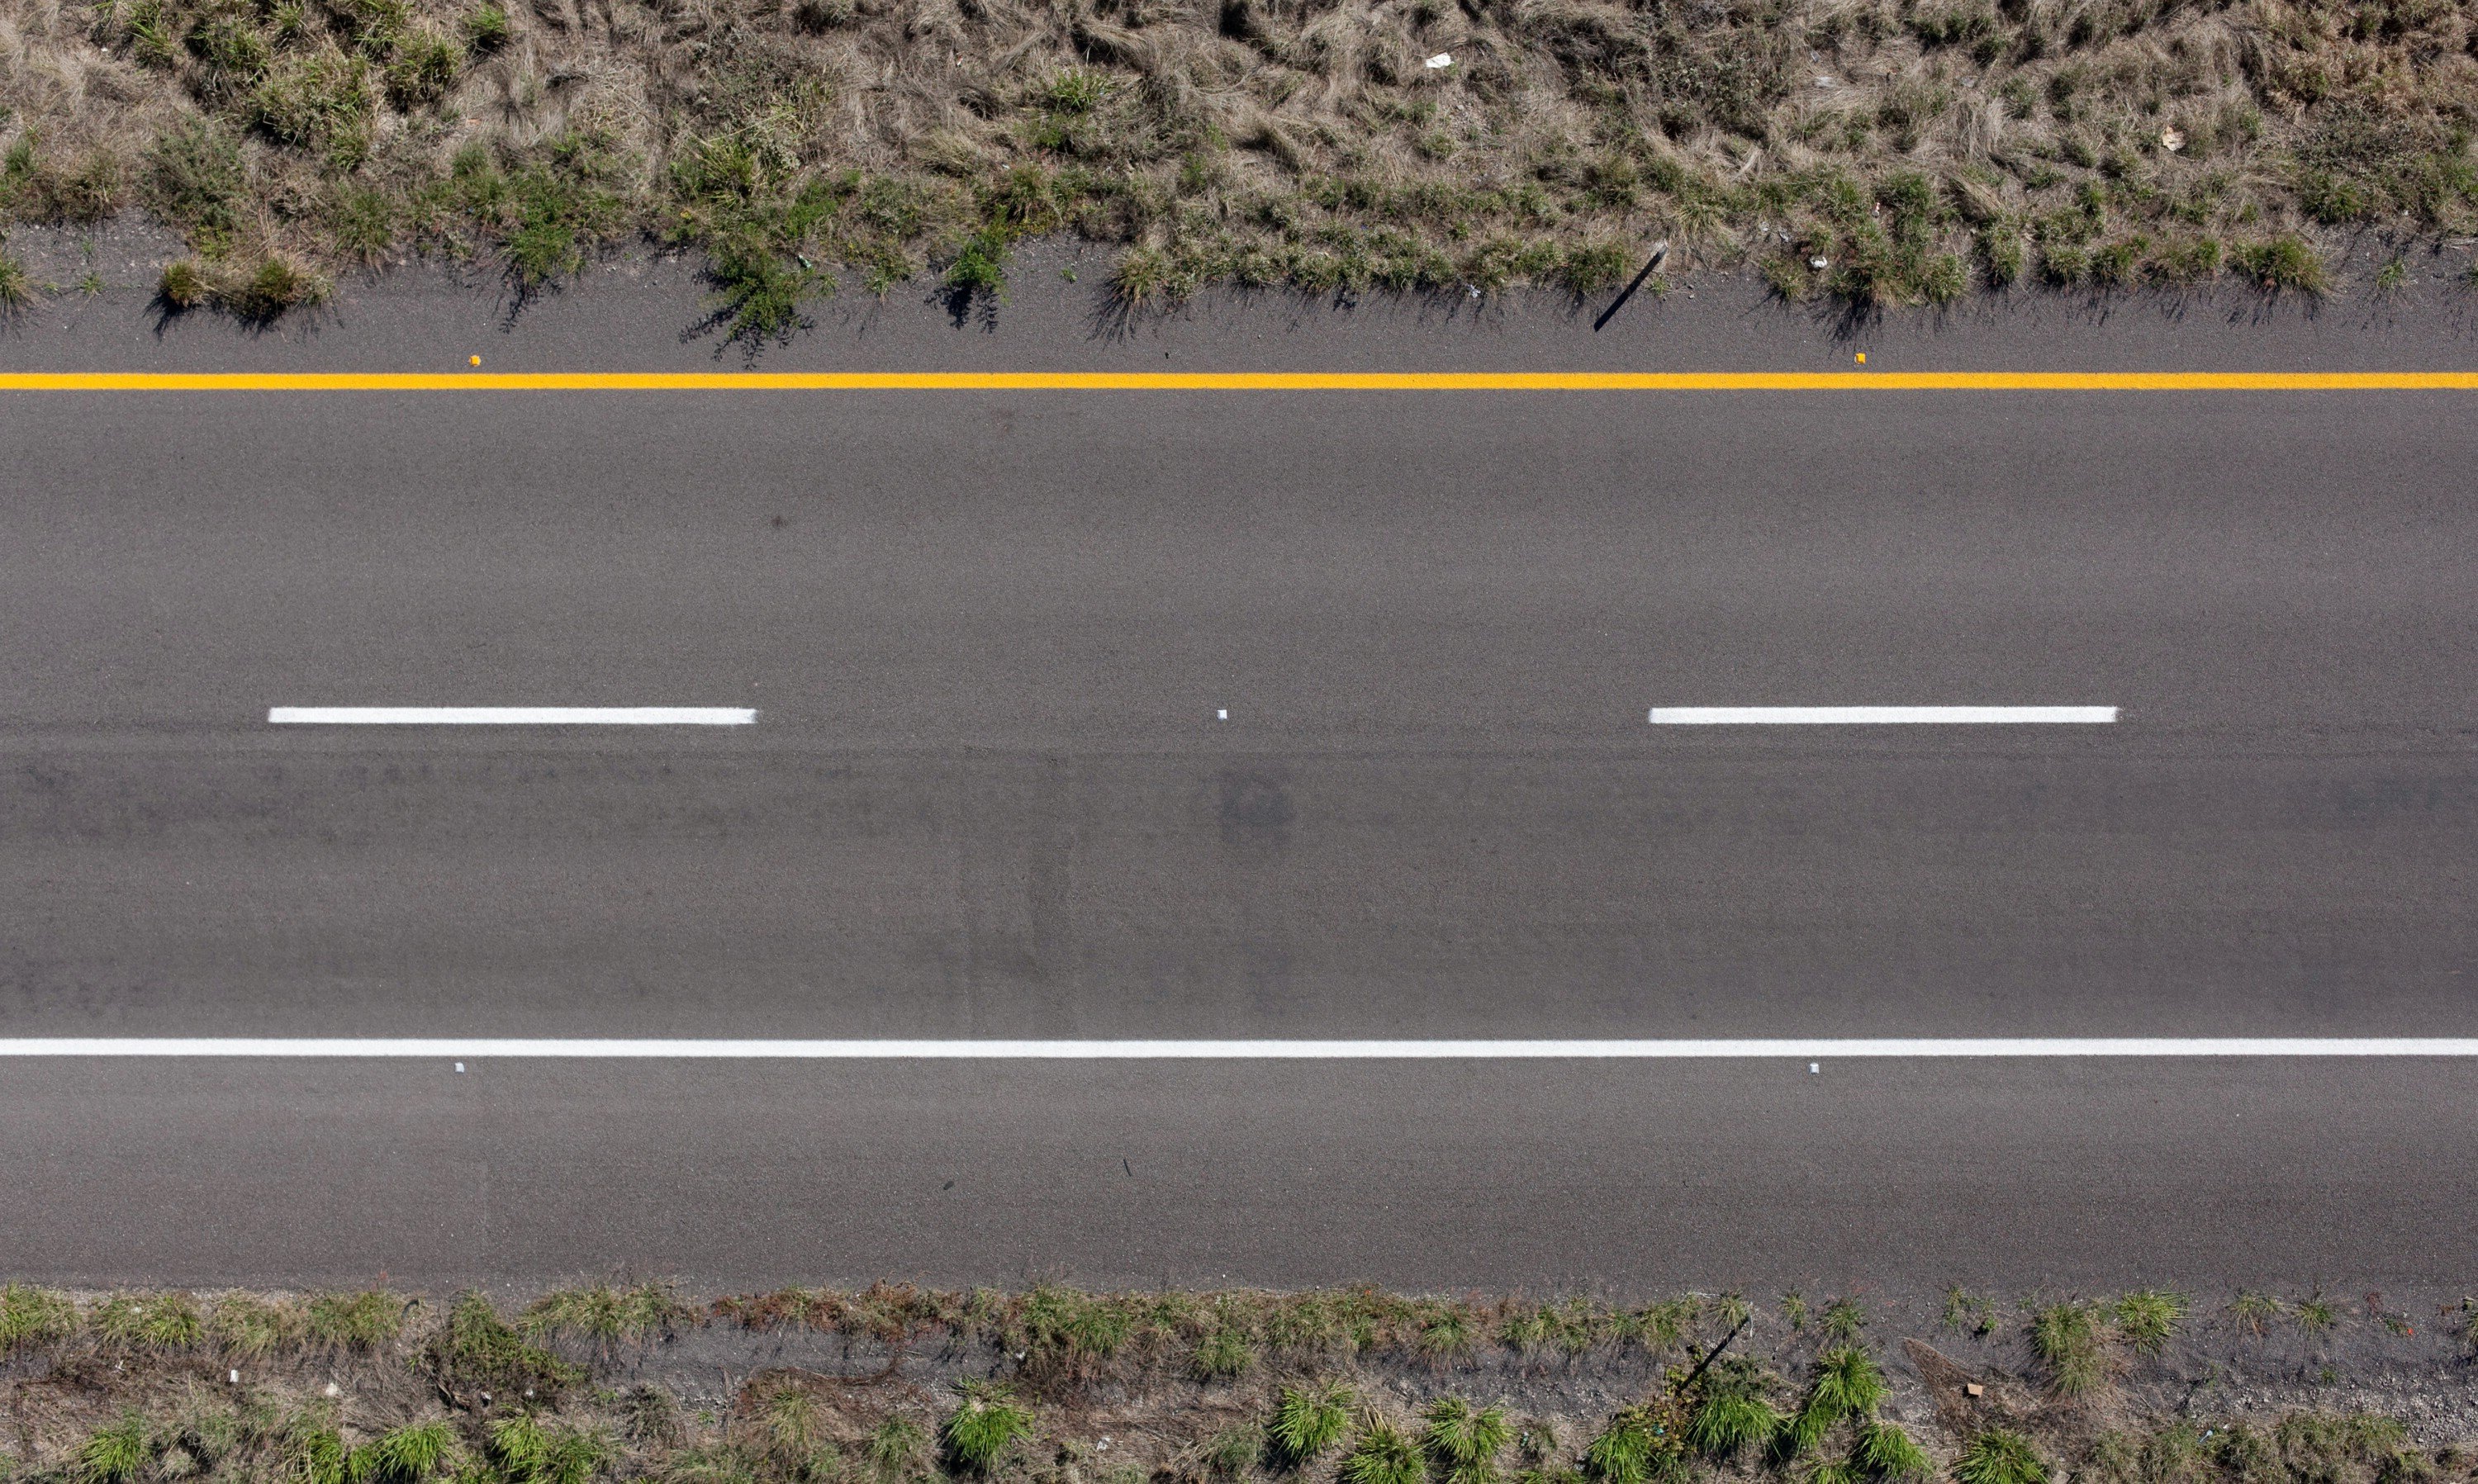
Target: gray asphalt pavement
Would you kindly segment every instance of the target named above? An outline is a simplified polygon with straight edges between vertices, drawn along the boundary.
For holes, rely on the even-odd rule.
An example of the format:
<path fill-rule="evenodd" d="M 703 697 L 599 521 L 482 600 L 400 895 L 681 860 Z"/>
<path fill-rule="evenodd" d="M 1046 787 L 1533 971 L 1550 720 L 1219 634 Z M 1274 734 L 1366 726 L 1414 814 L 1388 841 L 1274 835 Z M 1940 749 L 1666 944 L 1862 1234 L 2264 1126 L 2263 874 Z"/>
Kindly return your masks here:
<path fill-rule="evenodd" d="M 2472 1032 L 2467 868 L 2478 835 L 2478 508 L 2467 499 L 2478 424 L 2444 395 L 698 394 L 0 396 L 0 1035 L 1215 1036 L 2454 1035 Z M 623 1264 L 721 1283 L 921 1275 L 1483 1285 L 2315 1278 L 2448 1282 L 2470 1270 L 2468 1069 L 2455 1064 L 2101 1064 L 918 1068 L 0 1064 L 0 1262 L 45 1279 L 539 1281 Z M 269 728 L 269 705 L 755 705 L 757 726 L 711 732 Z M 2113 728 L 1699 730 L 1648 727 L 1652 705 L 2116 704 Z"/>

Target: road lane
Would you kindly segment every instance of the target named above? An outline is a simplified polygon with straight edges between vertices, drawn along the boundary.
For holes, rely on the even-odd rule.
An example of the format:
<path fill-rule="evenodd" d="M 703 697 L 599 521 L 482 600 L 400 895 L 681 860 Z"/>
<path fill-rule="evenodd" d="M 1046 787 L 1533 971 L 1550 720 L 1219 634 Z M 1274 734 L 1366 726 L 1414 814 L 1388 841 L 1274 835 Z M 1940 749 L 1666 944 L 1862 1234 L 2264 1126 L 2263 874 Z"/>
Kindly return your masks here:
<path fill-rule="evenodd" d="M 0 395 L 0 1035 L 1248 1036 L 2468 1035 L 2468 861 L 2478 835 L 2478 615 L 2465 600 L 2478 512 L 2463 494 L 2478 428 L 2431 395 L 1423 396 L 1294 393 L 124 397 Z M 548 1278 L 620 1259 L 717 1278 L 931 1272 L 1429 1281 L 1740 1281 L 1700 1254 L 1741 1250 L 1749 1273 L 1949 1262 L 2033 1278 L 2132 1271 L 2147 1254 L 2194 1273 L 2443 1270 L 2466 1250 L 2455 1195 L 2469 1168 L 2457 1067 L 2146 1069 L 1877 1069 L 1853 1104 L 1803 1102 L 1770 1070 L 784 1070 L 422 1071 L 231 1067 L 0 1069 L 0 1239 L 41 1275 L 281 1275 L 294 1268 Z M 270 727 L 270 706 L 748 707 L 756 724 L 695 730 Z M 2112 705 L 2112 726 L 1656 728 L 1648 707 Z M 1067 1174 L 1106 1143 L 1191 1170 L 1191 1185 L 1100 1220 Z M 941 1166 L 980 1171 L 987 1202 L 958 1216 L 907 1184 Z M 272 1232 L 267 1200 L 321 1213 L 317 1236 Z M 133 1188 L 178 1193 L 158 1215 L 114 1206 Z"/>

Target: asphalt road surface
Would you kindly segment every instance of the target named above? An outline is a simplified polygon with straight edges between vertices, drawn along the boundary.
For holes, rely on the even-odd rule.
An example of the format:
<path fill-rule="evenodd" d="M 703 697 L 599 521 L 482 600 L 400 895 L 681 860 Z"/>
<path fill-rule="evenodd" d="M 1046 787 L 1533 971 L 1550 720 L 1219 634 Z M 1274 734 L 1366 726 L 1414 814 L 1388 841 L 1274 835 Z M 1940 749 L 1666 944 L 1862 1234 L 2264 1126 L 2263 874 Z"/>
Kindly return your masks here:
<path fill-rule="evenodd" d="M 1240 1037 L 2442 1036 L 2474 1033 L 2469 866 L 2478 836 L 2478 424 L 2462 394 L 0 393 L 0 1036 Z M 712 1284 L 865 1278 L 1654 1287 L 1786 1282 L 2457 1281 L 2477 1267 L 2470 1062 L 2086 1062 L 833 1065 L 11 1062 L 0 1068 L 0 1267 L 42 1280 L 538 1282 L 626 1265 Z M 754 707 L 745 728 L 271 727 L 271 706 Z M 2114 705 L 2111 726 L 1689 728 L 1648 725 L 1655 706 Z"/>

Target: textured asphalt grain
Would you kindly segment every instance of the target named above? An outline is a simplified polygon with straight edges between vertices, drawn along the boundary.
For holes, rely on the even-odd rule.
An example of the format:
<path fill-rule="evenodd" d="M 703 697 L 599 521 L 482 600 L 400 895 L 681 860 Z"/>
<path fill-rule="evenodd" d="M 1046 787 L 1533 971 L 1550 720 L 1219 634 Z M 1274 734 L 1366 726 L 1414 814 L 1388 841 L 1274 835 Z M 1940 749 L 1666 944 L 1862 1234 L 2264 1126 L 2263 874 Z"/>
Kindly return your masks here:
<path fill-rule="evenodd" d="M 2437 395 L 869 394 L 7 395 L 0 426 L 0 1034 L 1005 1036 L 2469 1035 L 2469 864 L 2478 830 L 2476 418 Z M 543 1282 L 624 1265 L 717 1284 L 864 1278 L 1754 1288 L 1775 1283 L 2455 1282 L 2471 1270 L 2472 1068 L 2453 1063 L 1149 1066 L 0 1065 L 0 1265 L 48 1280 Z M 269 729 L 271 704 L 756 705 L 759 725 L 721 733 Z M 1647 727 L 1654 704 L 2117 704 L 2115 728 L 1707 731 Z"/>

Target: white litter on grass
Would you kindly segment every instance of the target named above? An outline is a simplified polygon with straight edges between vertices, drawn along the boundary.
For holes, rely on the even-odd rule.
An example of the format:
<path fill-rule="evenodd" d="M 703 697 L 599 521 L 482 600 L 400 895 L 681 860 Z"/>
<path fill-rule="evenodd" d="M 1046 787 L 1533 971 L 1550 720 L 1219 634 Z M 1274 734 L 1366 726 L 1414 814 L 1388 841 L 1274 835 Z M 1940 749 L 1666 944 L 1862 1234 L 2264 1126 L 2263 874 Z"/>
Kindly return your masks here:
<path fill-rule="evenodd" d="M 1453 59 L 1450 53 L 1442 52 L 1425 59 L 1425 66 L 1429 69 L 1442 69 L 1452 65 Z"/>
<path fill-rule="evenodd" d="M 2169 152 L 2181 151 L 2186 141 L 2186 136 L 2180 131 L 2172 128 L 2163 131 L 2161 137 L 2161 147 Z"/>
<path fill-rule="evenodd" d="M 1808 261 L 1810 268 L 1816 271 L 1822 271 L 1829 267 L 1829 260 L 1822 256 L 1814 256 Z"/>
<path fill-rule="evenodd" d="M 240 1373 L 235 1369 L 228 1371 L 228 1383 L 238 1385 L 240 1380 Z"/>
<path fill-rule="evenodd" d="M 323 1389 L 323 1395 L 330 1398 L 341 1396 L 342 1388 L 337 1383 L 330 1380 Z"/>

